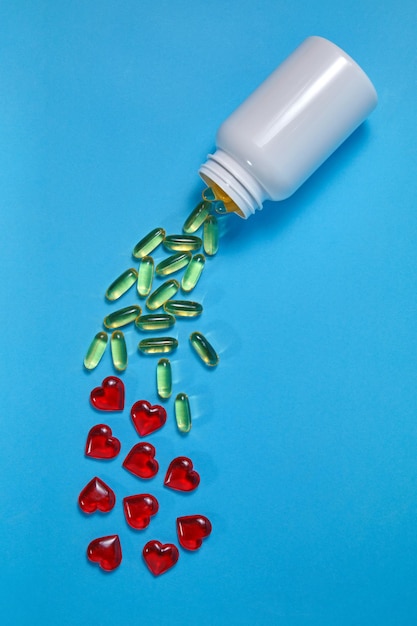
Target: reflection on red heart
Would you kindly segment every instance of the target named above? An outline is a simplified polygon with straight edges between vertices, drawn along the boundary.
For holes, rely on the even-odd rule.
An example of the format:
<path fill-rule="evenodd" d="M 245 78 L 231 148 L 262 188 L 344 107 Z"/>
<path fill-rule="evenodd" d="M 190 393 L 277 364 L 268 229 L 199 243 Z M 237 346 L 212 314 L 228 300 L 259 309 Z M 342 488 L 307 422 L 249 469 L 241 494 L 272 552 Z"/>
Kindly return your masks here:
<path fill-rule="evenodd" d="M 198 487 L 200 480 L 199 474 L 194 470 L 192 461 L 186 457 L 177 457 L 170 463 L 163 483 L 169 488 L 180 491 L 192 491 Z"/>
<path fill-rule="evenodd" d="M 157 576 L 162 574 L 175 565 L 179 557 L 179 552 L 177 548 L 174 544 L 162 544 L 156 540 L 151 540 L 143 547 L 143 557 L 148 567 L 153 574 Z"/>
<path fill-rule="evenodd" d="M 79 495 L 78 501 L 80 507 L 84 513 L 90 514 L 98 510 L 102 512 L 109 512 L 114 507 L 116 499 L 115 495 L 112 489 L 98 477 L 94 477 L 84 488 Z"/>
<path fill-rule="evenodd" d="M 90 401 L 94 408 L 103 411 L 122 411 L 124 407 L 124 399 L 125 391 L 123 382 L 118 377 L 111 376 L 104 379 L 101 387 L 97 387 L 92 390 L 90 396 Z"/>
<path fill-rule="evenodd" d="M 138 477 L 146 479 L 152 478 L 158 471 L 159 465 L 155 458 L 155 449 L 153 445 L 146 442 L 137 443 L 130 451 L 123 462 L 123 467 Z"/>
<path fill-rule="evenodd" d="M 156 405 L 152 406 L 147 400 L 139 400 L 131 407 L 131 417 L 134 425 L 139 435 L 143 437 L 155 431 L 160 428 L 165 424 L 167 416 L 166 411 L 162 406 Z"/>
<path fill-rule="evenodd" d="M 112 436 L 112 431 L 110 427 L 104 424 L 98 424 L 90 429 L 87 439 L 85 450 L 86 456 L 97 459 L 110 459 L 114 458 L 118 455 L 121 446 L 120 442 L 117 438 Z"/>
<path fill-rule="evenodd" d="M 124 498 L 123 501 L 124 512 L 127 523 L 134 529 L 144 529 L 150 524 L 150 517 L 156 514 L 159 508 L 158 500 L 153 496 L 149 494 L 138 494 L 130 496 Z"/>
<path fill-rule="evenodd" d="M 193 515 L 189 516 L 185 516 L 177 518 L 177 532 L 180 545 L 187 550 L 196 550 L 202 546 L 202 540 L 210 535 L 212 530 L 212 526 L 210 520 L 206 517 L 202 515 Z"/>
<path fill-rule="evenodd" d="M 87 556 L 89 560 L 99 565 L 104 571 L 111 571 L 115 569 L 120 565 L 122 558 L 122 553 L 120 540 L 117 534 L 104 537 L 98 538 L 90 542 L 87 549 Z"/>

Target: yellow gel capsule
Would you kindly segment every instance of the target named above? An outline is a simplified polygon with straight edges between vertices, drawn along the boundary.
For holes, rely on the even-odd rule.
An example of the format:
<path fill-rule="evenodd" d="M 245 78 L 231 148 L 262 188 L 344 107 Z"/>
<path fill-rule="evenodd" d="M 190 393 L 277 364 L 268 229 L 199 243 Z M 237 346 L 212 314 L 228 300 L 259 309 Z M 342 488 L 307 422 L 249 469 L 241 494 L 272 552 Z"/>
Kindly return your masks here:
<path fill-rule="evenodd" d="M 175 324 L 175 317 L 169 314 L 165 313 L 158 313 L 156 314 L 142 315 L 137 318 L 135 322 L 136 327 L 140 330 L 144 331 L 153 330 L 158 330 L 165 329 L 171 327 Z"/>
<path fill-rule="evenodd" d="M 154 273 L 154 262 L 151 256 L 144 256 L 141 260 L 138 271 L 137 288 L 138 295 L 141 297 L 145 297 L 149 295 L 152 285 Z"/>
<path fill-rule="evenodd" d="M 215 366 L 219 363 L 219 358 L 216 352 L 213 347 L 210 343 L 202 333 L 195 331 L 190 336 L 190 341 L 192 346 L 198 355 L 206 365 L 211 366 Z"/>
<path fill-rule="evenodd" d="M 175 254 L 160 262 L 156 267 L 155 271 L 157 275 L 163 276 L 171 274 L 183 268 L 188 265 L 191 259 L 191 252 L 179 252 Z"/>
<path fill-rule="evenodd" d="M 95 368 L 99 363 L 105 351 L 107 344 L 108 340 L 108 336 L 106 332 L 101 331 L 96 334 L 91 343 L 84 359 L 84 364 L 85 368 L 91 370 Z"/>
<path fill-rule="evenodd" d="M 169 299 L 176 294 L 179 288 L 179 282 L 174 279 L 170 279 L 165 282 L 161 285 L 152 293 L 150 295 L 146 301 L 146 306 L 151 310 L 156 310 L 161 306 Z"/>
<path fill-rule="evenodd" d="M 107 299 L 113 301 L 121 297 L 136 281 L 138 276 L 137 271 L 133 268 L 129 268 L 114 280 L 107 290 L 105 295 Z"/>
<path fill-rule="evenodd" d="M 182 290 L 186 292 L 190 292 L 196 285 L 200 277 L 205 265 L 205 258 L 203 254 L 196 254 L 192 259 L 187 267 L 187 268 L 181 281 L 181 286 Z"/>
<path fill-rule="evenodd" d="M 202 243 L 202 239 L 196 236 L 192 235 L 171 235 L 165 237 L 164 242 L 164 246 L 168 249 L 174 251 L 190 251 L 197 250 L 201 247 Z"/>
<path fill-rule="evenodd" d="M 133 250 L 133 256 L 136 258 L 142 258 L 150 254 L 163 240 L 165 236 L 165 230 L 162 228 L 155 228 L 137 243 Z"/>
<path fill-rule="evenodd" d="M 150 354 L 165 353 L 171 352 L 178 347 L 178 342 L 176 338 L 170 337 L 159 337 L 155 338 L 151 338 L 142 340 L 138 345 L 138 349 L 142 352 L 146 354 Z"/>
<path fill-rule="evenodd" d="M 159 396 L 163 399 L 167 399 L 171 396 L 172 392 L 172 378 L 171 365 L 169 359 L 163 358 L 158 361 L 157 368 L 157 392 Z"/>
<path fill-rule="evenodd" d="M 126 369 L 128 360 L 126 344 L 123 332 L 121 331 L 114 331 L 111 336 L 110 344 L 113 364 L 116 370 L 120 371 L 124 371 Z"/>
<path fill-rule="evenodd" d="M 183 225 L 183 229 L 184 233 L 190 234 L 196 232 L 203 223 L 205 219 L 208 215 L 211 207 L 211 203 L 206 200 L 201 200 L 197 205 L 188 217 Z"/>
<path fill-rule="evenodd" d="M 203 236 L 203 240 L 204 250 L 208 256 L 212 256 L 216 254 L 218 250 L 219 240 L 218 223 L 217 218 L 213 215 L 209 215 L 206 219 L 204 223 Z"/>
<path fill-rule="evenodd" d="M 185 300 L 169 300 L 164 304 L 164 308 L 166 312 L 173 315 L 177 317 L 194 317 L 199 316 L 203 312 L 203 308 L 201 304 L 196 302 Z"/>
<path fill-rule="evenodd" d="M 136 305 L 131 305 L 131 306 L 123 308 L 113 312 L 104 318 L 103 323 L 105 327 L 109 329 L 118 328 L 126 325 L 134 321 L 141 313 L 141 308 Z"/>
<path fill-rule="evenodd" d="M 178 429 L 181 433 L 188 433 L 191 429 L 192 422 L 191 417 L 191 413 L 188 396 L 184 393 L 180 393 L 176 396 L 175 403 L 175 413 L 176 421 Z"/>

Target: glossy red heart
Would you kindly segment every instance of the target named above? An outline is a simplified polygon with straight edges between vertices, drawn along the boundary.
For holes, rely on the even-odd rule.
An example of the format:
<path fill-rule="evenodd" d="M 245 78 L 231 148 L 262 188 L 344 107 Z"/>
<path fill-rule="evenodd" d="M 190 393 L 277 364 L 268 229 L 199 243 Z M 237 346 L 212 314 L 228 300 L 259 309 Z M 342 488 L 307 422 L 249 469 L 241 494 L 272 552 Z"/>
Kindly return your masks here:
<path fill-rule="evenodd" d="M 122 411 L 124 407 L 124 398 L 125 394 L 124 383 L 118 378 L 114 376 L 111 376 L 104 379 L 102 383 L 102 386 L 94 388 L 91 392 L 90 397 L 91 404 L 97 409 L 103 411 Z"/>
<path fill-rule="evenodd" d="M 180 545 L 187 550 L 196 550 L 201 547 L 203 539 L 204 539 L 210 535 L 212 530 L 212 526 L 210 520 L 206 517 L 202 515 L 193 515 L 189 516 L 185 516 L 177 518 L 177 532 Z"/>
<path fill-rule="evenodd" d="M 117 568 L 120 564 L 122 560 L 122 553 L 120 540 L 117 534 L 104 537 L 98 538 L 90 542 L 87 549 L 87 556 L 89 560 L 99 565 L 104 571 L 111 571 Z"/>
<path fill-rule="evenodd" d="M 169 488 L 180 491 L 192 491 L 198 487 L 200 480 L 199 474 L 194 470 L 192 461 L 186 457 L 177 457 L 170 463 L 163 483 Z"/>
<path fill-rule="evenodd" d="M 109 512 L 114 507 L 116 499 L 115 495 L 112 489 L 98 477 L 94 477 L 83 489 L 80 493 L 78 499 L 79 505 L 83 512 L 89 514 L 96 512 L 94 511 Z"/>
<path fill-rule="evenodd" d="M 131 407 L 131 417 L 134 425 L 139 435 L 143 437 L 152 433 L 162 427 L 166 423 L 167 414 L 164 407 L 157 405 L 152 406 L 147 400 L 139 400 Z"/>
<path fill-rule="evenodd" d="M 155 458 L 155 449 L 153 445 L 146 442 L 137 443 L 130 451 L 123 462 L 123 467 L 138 477 L 146 479 L 152 478 L 158 471 L 159 465 Z"/>
<path fill-rule="evenodd" d="M 162 544 L 156 540 L 151 540 L 143 547 L 143 557 L 147 566 L 155 576 L 161 575 L 174 566 L 178 560 L 179 556 L 179 552 L 177 548 L 174 544 Z"/>
<path fill-rule="evenodd" d="M 110 427 L 104 424 L 99 424 L 92 427 L 88 433 L 85 451 L 86 456 L 97 459 L 111 459 L 116 457 L 120 450 L 121 446 L 120 442 L 117 438 L 112 436 L 112 431 Z"/>
<path fill-rule="evenodd" d="M 150 517 L 154 515 L 158 512 L 159 506 L 157 499 L 153 496 L 149 494 L 138 494 L 123 498 L 124 513 L 127 522 L 132 528 L 140 530 L 146 528 L 150 522 Z"/>

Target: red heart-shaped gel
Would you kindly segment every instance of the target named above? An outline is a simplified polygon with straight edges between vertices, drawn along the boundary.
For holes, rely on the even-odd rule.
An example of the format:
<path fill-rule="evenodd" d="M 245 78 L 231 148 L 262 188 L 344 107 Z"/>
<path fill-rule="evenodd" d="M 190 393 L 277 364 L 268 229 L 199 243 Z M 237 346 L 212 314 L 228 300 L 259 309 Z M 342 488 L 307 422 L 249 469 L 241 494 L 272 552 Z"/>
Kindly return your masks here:
<path fill-rule="evenodd" d="M 154 515 L 158 512 L 159 506 L 157 499 L 153 496 L 149 494 L 139 494 L 130 496 L 124 498 L 123 501 L 124 512 L 127 523 L 134 529 L 144 529 L 150 524 L 150 517 Z"/>
<path fill-rule="evenodd" d="M 163 483 L 169 488 L 180 491 L 192 491 L 198 487 L 200 480 L 199 474 L 194 470 L 192 461 L 186 457 L 177 457 L 170 463 Z"/>
<path fill-rule="evenodd" d="M 119 440 L 115 437 L 112 436 L 112 431 L 110 427 L 104 424 L 98 424 L 90 429 L 87 439 L 85 450 L 85 455 L 97 459 L 111 459 L 117 456 L 120 450 L 121 445 Z"/>
<path fill-rule="evenodd" d="M 112 571 L 120 565 L 122 558 L 122 553 L 120 540 L 117 534 L 104 537 L 98 538 L 90 542 L 87 549 L 87 556 L 89 560 L 99 565 L 104 571 Z"/>
<path fill-rule="evenodd" d="M 180 545 L 187 550 L 196 550 L 202 546 L 202 540 L 210 535 L 212 530 L 212 525 L 208 518 L 202 515 L 192 515 L 190 516 L 185 516 L 177 518 L 177 532 Z"/>
<path fill-rule="evenodd" d="M 162 574 L 175 565 L 179 557 L 179 552 L 177 548 L 174 544 L 162 544 L 156 540 L 151 540 L 143 547 L 143 557 L 148 567 L 153 574 L 157 576 Z"/>
<path fill-rule="evenodd" d="M 139 435 L 143 437 L 155 431 L 160 428 L 165 424 L 167 416 L 166 411 L 162 406 L 156 405 L 152 406 L 147 400 L 139 400 L 131 407 L 131 417 L 134 425 Z"/>
<path fill-rule="evenodd" d="M 125 391 L 123 382 L 118 377 L 111 376 L 104 379 L 101 387 L 96 387 L 91 391 L 90 398 L 91 403 L 96 409 L 104 411 L 122 411 L 124 407 L 124 401 Z"/>
<path fill-rule="evenodd" d="M 123 467 L 138 477 L 146 479 L 152 478 L 158 471 L 159 465 L 155 458 L 155 449 L 153 445 L 146 442 L 137 443 L 130 451 L 123 462 Z"/>
<path fill-rule="evenodd" d="M 79 495 L 78 501 L 79 505 L 83 512 L 90 514 L 98 510 L 102 512 L 109 512 L 114 507 L 116 499 L 115 495 L 112 489 L 107 485 L 98 477 L 94 477 L 84 488 Z"/>

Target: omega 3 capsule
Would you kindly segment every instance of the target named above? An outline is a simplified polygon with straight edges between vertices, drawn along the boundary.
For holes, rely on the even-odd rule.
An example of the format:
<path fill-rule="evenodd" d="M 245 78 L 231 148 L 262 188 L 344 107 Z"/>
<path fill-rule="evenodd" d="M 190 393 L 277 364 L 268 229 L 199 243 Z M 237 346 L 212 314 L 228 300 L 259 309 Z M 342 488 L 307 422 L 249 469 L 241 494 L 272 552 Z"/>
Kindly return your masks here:
<path fill-rule="evenodd" d="M 136 281 L 138 276 L 137 271 L 133 268 L 129 268 L 113 281 L 113 282 L 108 288 L 105 295 L 107 299 L 113 301 L 117 299 L 123 295 Z"/>
<path fill-rule="evenodd" d="M 141 308 L 137 305 L 132 305 L 121 309 L 111 313 L 105 317 L 103 322 L 105 327 L 109 329 L 118 328 L 126 325 L 134 321 L 141 313 Z"/>
<path fill-rule="evenodd" d="M 133 250 L 133 256 L 136 258 L 142 258 L 150 254 L 163 240 L 165 236 L 165 230 L 162 228 L 155 228 L 137 243 Z"/>
<path fill-rule="evenodd" d="M 171 235 L 165 237 L 164 241 L 164 245 L 167 249 L 175 251 L 189 251 L 198 250 L 202 245 L 202 241 L 199 237 L 192 235 Z"/>
<path fill-rule="evenodd" d="M 184 393 L 180 393 L 176 396 L 175 403 L 175 413 L 176 421 L 178 429 L 181 433 L 188 433 L 191 429 L 192 422 L 191 417 L 191 413 L 188 396 Z"/>
<path fill-rule="evenodd" d="M 168 300 L 175 295 L 178 290 L 180 285 L 178 281 L 174 279 L 169 279 L 161 285 L 150 295 L 146 301 L 146 306 L 151 310 L 156 310 L 161 306 Z"/>
<path fill-rule="evenodd" d="M 171 364 L 168 358 L 163 358 L 158 361 L 157 368 L 157 391 L 159 396 L 163 399 L 167 399 L 171 396 L 172 392 L 172 379 Z"/>
<path fill-rule="evenodd" d="M 101 331 L 96 334 L 91 343 L 84 359 L 84 364 L 85 368 L 91 370 L 95 368 L 99 363 L 105 351 L 108 341 L 108 336 L 106 332 Z"/>
<path fill-rule="evenodd" d="M 154 272 L 154 262 L 151 256 L 144 256 L 141 260 L 139 266 L 137 284 L 137 292 L 140 297 L 144 297 L 148 296 L 151 290 L 153 280 Z"/>
<path fill-rule="evenodd" d="M 138 349 L 142 352 L 146 354 L 168 353 L 174 351 L 178 346 L 178 340 L 172 337 L 159 337 L 155 338 L 151 338 L 142 340 L 138 345 Z"/>
<path fill-rule="evenodd" d="M 126 369 L 128 360 L 127 354 L 127 350 L 124 335 L 122 331 L 114 331 L 112 334 L 110 343 L 111 347 L 111 352 L 112 356 L 113 364 L 116 370 L 120 371 L 124 371 Z"/>
<path fill-rule="evenodd" d="M 181 286 L 182 290 L 186 292 L 190 292 L 194 288 L 198 281 L 204 268 L 205 264 L 205 258 L 203 254 L 196 254 L 192 259 L 189 264 L 187 268 L 181 281 Z"/>
<path fill-rule="evenodd" d="M 211 366 L 215 366 L 219 363 L 219 358 L 216 352 L 213 347 L 210 343 L 202 333 L 195 331 L 190 336 L 190 341 L 192 346 L 198 355 L 206 365 Z"/>

